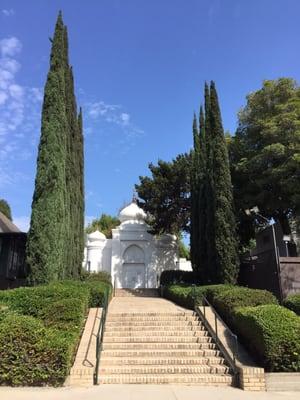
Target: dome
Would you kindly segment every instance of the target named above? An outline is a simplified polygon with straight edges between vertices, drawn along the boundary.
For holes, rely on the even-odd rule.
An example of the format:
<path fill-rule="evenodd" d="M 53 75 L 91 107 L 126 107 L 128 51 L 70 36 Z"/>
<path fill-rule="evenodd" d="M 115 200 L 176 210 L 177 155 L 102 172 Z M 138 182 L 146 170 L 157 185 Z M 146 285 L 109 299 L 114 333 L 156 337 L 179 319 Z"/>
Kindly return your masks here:
<path fill-rule="evenodd" d="M 144 211 L 134 202 L 131 203 L 131 204 L 121 210 L 119 217 L 120 221 L 123 222 L 133 220 L 139 220 L 143 221 L 146 219 L 146 215 Z"/>
<path fill-rule="evenodd" d="M 106 240 L 106 236 L 98 230 L 97 230 L 93 232 L 92 233 L 87 235 L 88 236 L 88 240 L 91 242 L 98 241 L 102 241 Z"/>

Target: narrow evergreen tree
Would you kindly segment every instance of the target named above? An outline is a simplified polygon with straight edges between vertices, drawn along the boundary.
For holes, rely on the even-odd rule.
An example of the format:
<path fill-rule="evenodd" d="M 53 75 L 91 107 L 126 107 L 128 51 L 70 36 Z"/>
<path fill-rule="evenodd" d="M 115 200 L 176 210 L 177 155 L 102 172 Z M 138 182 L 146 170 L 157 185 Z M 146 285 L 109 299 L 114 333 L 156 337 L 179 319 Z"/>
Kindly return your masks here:
<path fill-rule="evenodd" d="M 41 137 L 38 152 L 37 169 L 33 199 L 30 227 L 27 240 L 27 262 L 30 268 L 30 275 L 29 280 L 32 284 L 43 283 L 63 277 L 65 260 L 64 256 L 66 231 L 65 210 L 66 188 L 66 179 L 65 175 L 67 154 L 66 133 L 68 125 L 65 106 L 65 62 L 64 39 L 64 27 L 61 12 L 57 19 L 50 57 L 50 68 L 45 87 L 42 114 Z"/>
<path fill-rule="evenodd" d="M 191 177 L 191 220 L 190 237 L 191 259 L 192 266 L 193 270 L 197 270 L 199 263 L 199 217 L 198 207 L 199 197 L 199 150 L 200 152 L 199 143 L 199 134 L 197 124 L 197 119 L 194 113 L 193 124 L 193 147 L 192 154 Z"/>
<path fill-rule="evenodd" d="M 207 244 L 206 237 L 207 215 L 206 192 L 206 182 L 207 178 L 206 173 L 206 148 L 205 125 L 205 119 L 203 109 L 201 105 L 200 109 L 199 124 L 199 146 L 200 150 L 199 159 L 199 192 L 197 205 L 198 219 L 198 243 L 197 241 L 199 262 L 198 267 L 200 278 L 202 282 L 206 282 L 207 260 Z"/>
<path fill-rule="evenodd" d="M 39 147 L 35 188 L 32 205 L 32 211 L 30 229 L 27 242 L 27 261 L 30 268 L 29 282 L 33 284 L 44 283 L 59 279 L 78 276 L 83 254 L 83 228 L 82 223 L 84 210 L 82 201 L 83 195 L 83 154 L 82 123 L 78 120 L 72 69 L 69 65 L 68 54 L 68 40 L 67 29 L 63 24 L 61 12 L 59 14 L 55 29 L 50 60 L 50 69 L 46 81 L 42 117 L 41 137 Z"/>
<path fill-rule="evenodd" d="M 208 84 L 205 83 L 204 95 L 205 101 L 205 147 L 206 151 L 205 168 L 205 179 L 204 177 L 205 185 L 204 192 L 200 206 L 205 214 L 205 225 L 203 228 L 201 239 L 205 249 L 205 258 L 203 259 L 204 277 L 204 283 L 214 283 L 216 274 L 215 271 L 215 244 L 214 221 L 214 201 L 215 201 L 213 193 L 213 180 L 212 149 L 213 146 L 211 128 L 211 110 L 210 90 Z"/>
<path fill-rule="evenodd" d="M 210 103 L 209 118 L 211 141 L 212 145 L 211 150 L 210 172 L 212 177 L 213 211 L 213 221 L 214 245 L 214 267 L 212 279 L 214 283 L 235 283 L 237 278 L 238 268 L 237 245 L 235 220 L 233 208 L 233 200 L 231 179 L 229 163 L 228 152 L 225 140 L 217 94 L 214 82 L 211 82 L 210 89 Z M 212 218 L 211 213 L 208 217 Z"/>
<path fill-rule="evenodd" d="M 77 266 L 80 274 L 81 270 L 81 266 L 83 258 L 84 248 L 84 212 L 85 208 L 84 187 L 84 147 L 83 126 L 83 122 L 82 109 L 80 108 L 78 119 L 78 138 L 77 142 L 78 146 L 77 152 L 78 156 L 78 168 L 79 184 L 78 189 L 79 201 L 78 216 L 77 214 L 78 224 L 78 233 L 79 237 L 78 242 L 78 262 Z"/>

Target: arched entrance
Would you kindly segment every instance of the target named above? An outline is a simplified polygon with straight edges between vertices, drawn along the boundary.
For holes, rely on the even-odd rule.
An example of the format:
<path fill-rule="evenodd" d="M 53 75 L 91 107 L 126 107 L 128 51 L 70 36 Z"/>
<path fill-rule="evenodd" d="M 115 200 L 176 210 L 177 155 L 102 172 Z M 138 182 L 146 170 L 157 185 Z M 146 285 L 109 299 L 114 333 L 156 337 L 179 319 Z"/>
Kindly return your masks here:
<path fill-rule="evenodd" d="M 145 288 L 145 257 L 144 252 L 139 246 L 135 245 L 130 245 L 125 251 L 123 255 L 122 274 L 122 284 L 123 288 L 129 288 L 133 289 L 140 288 Z"/>

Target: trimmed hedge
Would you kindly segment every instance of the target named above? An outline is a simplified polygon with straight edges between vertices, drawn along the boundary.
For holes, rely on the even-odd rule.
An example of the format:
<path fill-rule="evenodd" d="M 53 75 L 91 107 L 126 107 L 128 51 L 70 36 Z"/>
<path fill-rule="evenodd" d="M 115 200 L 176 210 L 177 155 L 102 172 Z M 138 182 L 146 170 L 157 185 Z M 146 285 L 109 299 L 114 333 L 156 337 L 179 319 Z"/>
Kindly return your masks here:
<path fill-rule="evenodd" d="M 97 280 L 84 282 L 76 281 L 65 281 L 53 283 L 49 285 L 14 289 L 0 292 L 0 384 L 13 385 L 49 385 L 58 386 L 63 383 L 70 369 L 83 326 L 88 306 L 96 307 L 103 305 L 105 293 L 111 296 L 111 284 Z"/>
<path fill-rule="evenodd" d="M 71 365 L 75 339 L 74 335 L 67 334 L 53 329 L 49 329 L 44 326 L 42 322 L 35 318 L 16 314 L 7 314 L 0 324 L 0 384 L 16 386 L 21 385 L 28 385 L 35 386 L 50 385 L 57 386 L 63 384 Z"/>
<path fill-rule="evenodd" d="M 175 285 L 169 285 L 163 289 L 163 295 L 170 300 L 182 306 L 190 309 L 194 309 L 195 305 L 202 304 L 202 300 L 203 296 L 207 297 L 210 302 L 212 299 L 212 293 L 218 293 L 229 289 L 232 287 L 229 285 L 215 285 L 199 286 Z"/>
<path fill-rule="evenodd" d="M 235 322 L 238 332 L 243 339 L 244 344 L 251 350 L 252 354 L 256 356 L 259 363 L 269 371 L 300 371 L 300 318 L 293 312 L 285 308 L 278 305 L 261 305 L 263 306 L 239 308 L 235 312 Z"/>
<path fill-rule="evenodd" d="M 236 308 L 250 306 L 255 307 L 260 305 L 271 304 L 278 304 L 276 297 L 272 293 L 265 290 L 256 289 L 252 289 L 244 287 L 230 286 L 232 287 L 223 288 L 221 291 L 218 287 L 214 288 L 207 288 L 207 296 L 209 300 L 215 308 L 225 321 L 226 323 L 230 325 L 233 330 L 235 330 L 235 315 L 234 313 Z"/>
<path fill-rule="evenodd" d="M 198 272 L 191 271 L 171 270 L 166 270 L 161 273 L 160 278 L 160 285 L 165 286 L 173 284 L 195 284 L 200 283 L 200 278 L 201 278 Z"/>
<path fill-rule="evenodd" d="M 300 316 L 300 293 L 297 294 L 289 295 L 284 301 L 283 303 L 285 307 L 286 307 L 293 311 Z"/>

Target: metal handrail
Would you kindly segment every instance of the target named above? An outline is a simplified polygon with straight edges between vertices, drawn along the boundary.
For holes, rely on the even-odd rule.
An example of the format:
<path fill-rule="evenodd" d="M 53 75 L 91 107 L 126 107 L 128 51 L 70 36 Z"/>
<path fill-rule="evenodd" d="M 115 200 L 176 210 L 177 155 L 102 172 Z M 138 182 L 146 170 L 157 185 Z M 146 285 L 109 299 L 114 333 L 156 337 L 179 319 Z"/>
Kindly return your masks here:
<path fill-rule="evenodd" d="M 211 309 L 214 315 L 214 323 L 215 327 L 213 337 L 216 343 L 223 351 L 223 353 L 226 353 L 227 357 L 226 357 L 231 365 L 232 369 L 233 369 L 234 373 L 238 373 L 237 365 L 236 364 L 236 360 L 238 356 L 238 339 L 237 335 L 232 332 L 228 326 L 223 320 L 212 305 L 203 294 L 202 299 L 202 305 L 203 309 L 202 314 L 204 318 L 206 325 L 210 325 L 207 319 L 206 314 L 205 305 L 208 305 Z M 232 355 L 229 353 L 222 343 L 219 337 L 218 330 L 218 319 L 224 325 L 227 331 L 234 341 L 234 345 L 231 351 Z M 201 317 L 196 305 L 195 306 L 195 312 Z M 194 294 L 196 289 L 193 289 Z"/>
<path fill-rule="evenodd" d="M 94 385 L 98 385 L 99 371 L 100 358 L 103 345 L 103 339 L 105 324 L 107 312 L 108 304 L 108 291 L 105 291 L 103 305 L 101 317 L 97 334 L 96 341 L 96 363 L 93 376 L 93 381 Z"/>

